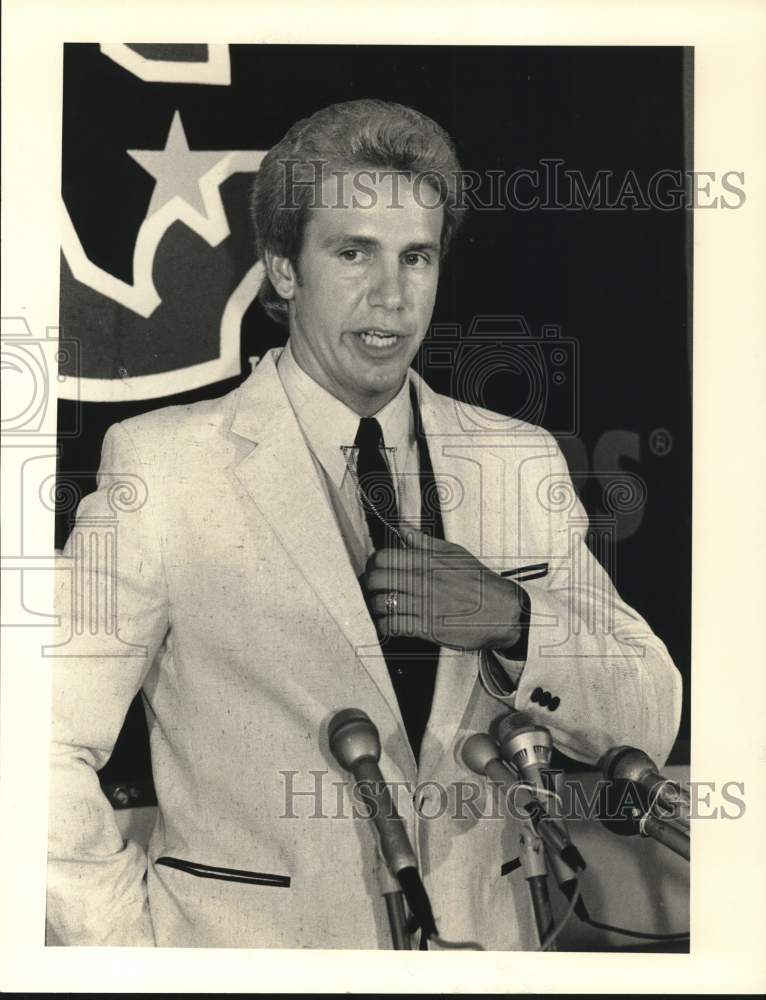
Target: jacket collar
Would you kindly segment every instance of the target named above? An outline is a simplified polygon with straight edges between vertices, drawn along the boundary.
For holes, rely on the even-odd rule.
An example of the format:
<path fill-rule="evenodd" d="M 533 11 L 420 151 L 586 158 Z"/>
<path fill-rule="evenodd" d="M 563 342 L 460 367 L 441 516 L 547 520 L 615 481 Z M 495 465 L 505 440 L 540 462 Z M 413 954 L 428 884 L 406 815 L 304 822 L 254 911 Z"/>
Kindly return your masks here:
<path fill-rule="evenodd" d="M 288 399 L 311 449 L 336 487 L 340 488 L 347 473 L 347 459 L 342 446 L 353 447 L 361 419 L 352 409 L 320 385 L 301 368 L 295 358 L 289 340 L 278 360 L 278 373 Z M 412 420 L 407 384 L 375 415 L 381 427 L 386 448 L 402 453 L 409 443 Z"/>

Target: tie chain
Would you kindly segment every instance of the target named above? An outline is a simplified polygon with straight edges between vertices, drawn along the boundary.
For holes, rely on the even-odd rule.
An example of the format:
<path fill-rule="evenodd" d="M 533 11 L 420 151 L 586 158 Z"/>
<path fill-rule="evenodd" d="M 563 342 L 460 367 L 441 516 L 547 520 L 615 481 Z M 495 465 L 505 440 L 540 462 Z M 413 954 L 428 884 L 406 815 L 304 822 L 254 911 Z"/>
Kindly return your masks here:
<path fill-rule="evenodd" d="M 342 446 L 347 468 L 358 491 L 362 496 L 367 504 L 384 526 L 398 538 L 404 549 L 408 546 L 401 532 L 384 517 L 370 498 L 368 493 L 364 489 L 350 460 L 350 456 L 355 448 L 347 446 Z"/>

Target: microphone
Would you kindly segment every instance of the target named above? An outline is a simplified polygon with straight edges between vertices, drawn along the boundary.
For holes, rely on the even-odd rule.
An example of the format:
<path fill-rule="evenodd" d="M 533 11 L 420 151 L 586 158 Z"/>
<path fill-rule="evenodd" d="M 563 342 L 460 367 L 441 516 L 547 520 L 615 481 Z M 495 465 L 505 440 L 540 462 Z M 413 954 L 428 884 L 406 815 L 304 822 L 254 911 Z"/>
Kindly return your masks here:
<path fill-rule="evenodd" d="M 404 824 L 395 809 L 391 796 L 378 765 L 381 749 L 378 731 L 366 713 L 357 709 L 346 709 L 337 713 L 330 722 L 329 731 L 330 750 L 338 763 L 344 770 L 352 773 L 358 784 L 360 794 L 371 811 L 371 817 L 379 836 L 382 855 L 394 876 L 404 869 L 417 867 L 417 862 L 408 838 Z"/>
<path fill-rule="evenodd" d="M 411 911 L 426 938 L 438 936 L 428 896 L 417 871 L 417 861 L 409 841 L 405 826 L 394 806 L 391 796 L 378 765 L 381 751 L 379 733 L 369 716 L 360 709 L 350 708 L 337 712 L 329 722 L 329 748 L 341 768 L 353 774 L 361 797 L 370 810 L 370 816 L 378 835 L 381 853 L 389 869 L 399 882 Z"/>
<path fill-rule="evenodd" d="M 530 716 L 521 711 L 514 710 L 503 718 L 498 728 L 498 737 L 503 757 L 519 772 L 526 781 L 535 786 L 553 790 L 549 766 L 552 752 L 552 740 L 549 730 L 545 727 L 534 723 Z"/>
<path fill-rule="evenodd" d="M 653 761 L 642 750 L 620 745 L 604 754 L 598 763 L 609 784 L 600 797 L 603 826 L 620 836 L 631 836 L 640 833 L 661 843 L 686 860 L 690 860 L 690 839 L 688 829 L 688 818 L 679 816 L 678 807 L 687 807 L 689 803 L 688 793 L 676 783 L 663 778 Z M 671 815 L 661 816 L 653 814 L 653 808 L 657 805 Z"/>
<path fill-rule="evenodd" d="M 547 939 L 552 927 L 553 919 L 548 895 L 543 832 L 539 830 L 535 817 L 530 814 L 536 837 L 536 842 L 522 834 L 521 841 L 527 880 L 537 928 L 541 942 Z M 471 770 L 495 782 L 507 792 L 526 791 L 516 783 L 517 775 L 511 771 L 500 758 L 498 747 L 488 734 L 476 733 L 464 740 L 460 748 L 460 756 L 464 764 Z"/>
<path fill-rule="evenodd" d="M 552 751 L 552 738 L 547 728 L 534 722 L 528 714 L 518 710 L 513 710 L 503 717 L 498 727 L 498 737 L 503 758 L 514 766 L 525 781 L 534 787 L 541 787 L 549 791 L 555 791 L 552 775 L 549 768 Z M 564 895 L 571 901 L 578 884 L 577 870 L 586 868 L 585 861 L 569 839 L 566 829 L 562 827 L 561 834 L 564 839 L 564 846 L 561 851 L 550 850 L 549 859 L 557 884 Z M 576 913 L 581 920 L 589 919 L 582 896 L 576 903 Z M 541 815 L 547 817 L 546 809 L 532 792 L 532 798 Z M 553 820 L 549 820 L 551 826 L 557 830 Z"/>
<path fill-rule="evenodd" d="M 549 767 L 552 749 L 552 739 L 548 729 L 535 723 L 525 712 L 511 711 L 499 722 L 498 735 L 501 754 L 506 761 L 515 767 L 525 782 L 535 787 L 553 791 L 553 782 Z M 529 792 L 531 807 L 537 811 L 539 818 L 558 834 L 560 847 L 557 851 L 551 851 L 551 862 L 557 882 L 568 897 L 577 879 L 576 870 L 586 868 L 585 861 L 570 840 L 566 830 L 548 815 L 547 811 L 534 792 Z"/>
<path fill-rule="evenodd" d="M 571 865 L 584 868 L 585 864 L 578 851 L 563 832 L 551 822 L 540 802 L 536 799 L 525 785 L 517 783 L 518 776 L 508 768 L 501 758 L 498 746 L 488 734 L 473 734 L 464 741 L 461 747 L 462 760 L 467 767 L 476 773 L 483 775 L 507 789 L 530 818 L 536 831 L 550 849 L 553 857 L 560 855 Z"/>
<path fill-rule="evenodd" d="M 634 783 L 646 794 L 649 803 L 657 803 L 661 808 L 677 817 L 679 807 L 689 808 L 689 794 L 677 783 L 664 778 L 659 772 L 653 761 L 641 750 L 628 746 L 618 746 L 607 751 L 598 763 L 608 781 L 626 781 Z"/>
<path fill-rule="evenodd" d="M 482 733 L 475 733 L 464 740 L 460 749 L 460 754 L 464 763 L 469 769 L 510 790 L 515 787 L 517 776 L 506 767 L 501 758 L 496 744 L 488 734 Z"/>

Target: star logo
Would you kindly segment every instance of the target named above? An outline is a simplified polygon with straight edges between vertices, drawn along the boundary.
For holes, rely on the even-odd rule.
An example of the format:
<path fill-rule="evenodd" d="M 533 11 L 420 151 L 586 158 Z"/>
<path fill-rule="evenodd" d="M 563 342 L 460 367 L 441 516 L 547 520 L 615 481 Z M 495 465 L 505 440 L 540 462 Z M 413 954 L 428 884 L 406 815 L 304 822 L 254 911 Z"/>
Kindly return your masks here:
<path fill-rule="evenodd" d="M 234 155 L 234 151 L 197 151 L 189 148 L 180 113 L 175 111 L 164 150 L 127 150 L 128 154 L 148 173 L 155 178 L 156 183 L 146 215 L 147 219 L 175 198 L 181 199 L 205 222 L 211 222 L 211 214 L 215 212 L 220 204 L 218 190 L 219 178 L 225 174 L 227 161 Z"/>
<path fill-rule="evenodd" d="M 125 152 L 156 181 L 133 250 L 133 282 L 124 281 L 95 264 L 87 255 L 66 205 L 62 205 L 62 252 L 74 280 L 144 320 L 151 320 L 164 305 L 155 283 L 157 250 L 174 223 L 182 222 L 214 249 L 231 235 L 220 188 L 234 173 L 256 174 L 265 154 L 264 150 L 204 150 L 190 149 L 180 112 L 175 109 L 163 149 L 130 149 Z M 61 376 L 59 394 L 64 398 L 78 398 L 96 401 L 113 401 L 169 395 L 230 377 L 239 371 L 241 319 L 258 292 L 264 273 L 262 261 L 253 261 L 232 289 L 220 315 L 219 358 L 150 374 L 116 378 Z"/>
<path fill-rule="evenodd" d="M 167 230 L 177 221 L 182 221 L 212 247 L 218 246 L 230 233 L 220 194 L 220 185 L 237 172 L 256 173 L 266 151 L 198 151 L 189 149 L 179 111 L 175 111 L 164 150 L 136 150 L 127 152 L 157 181 L 147 213 L 138 232 L 134 252 L 134 282 L 130 284 L 109 274 L 88 259 L 68 212 L 63 205 L 62 251 L 76 279 L 145 318 L 150 317 L 162 301 L 153 282 L 153 267 L 157 246 Z"/>

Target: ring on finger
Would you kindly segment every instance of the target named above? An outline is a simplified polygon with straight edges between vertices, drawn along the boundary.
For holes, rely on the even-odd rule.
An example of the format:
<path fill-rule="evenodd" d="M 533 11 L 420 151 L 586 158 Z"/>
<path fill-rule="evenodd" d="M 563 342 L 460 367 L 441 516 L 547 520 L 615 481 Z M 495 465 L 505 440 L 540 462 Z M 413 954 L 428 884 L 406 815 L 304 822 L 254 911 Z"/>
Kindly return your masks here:
<path fill-rule="evenodd" d="M 398 596 L 395 591 L 391 591 L 386 595 L 385 602 L 385 609 L 388 614 L 395 614 L 398 608 Z"/>

